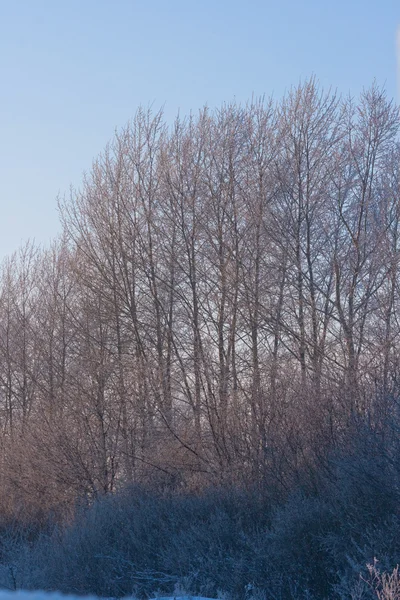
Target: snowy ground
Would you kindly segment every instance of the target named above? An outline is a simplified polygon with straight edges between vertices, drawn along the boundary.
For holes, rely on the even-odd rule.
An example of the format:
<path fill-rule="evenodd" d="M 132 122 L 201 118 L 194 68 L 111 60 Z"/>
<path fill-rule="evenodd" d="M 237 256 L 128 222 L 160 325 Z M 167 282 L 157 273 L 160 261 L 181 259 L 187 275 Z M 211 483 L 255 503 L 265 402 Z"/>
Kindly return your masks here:
<path fill-rule="evenodd" d="M 30 591 L 24 591 L 20 590 L 14 591 L 4 590 L 0 590 L 0 600 L 100 600 L 93 596 L 81 596 L 65 595 L 54 592 Z M 177 595 L 176 596 L 155 598 L 151 600 L 214 600 L 209 598 L 201 597 Z"/>
<path fill-rule="evenodd" d="M 39 591 L 26 591 L 18 590 L 16 591 L 0 590 L 0 600 L 79 600 L 83 600 L 83 597 L 73 596 L 69 596 L 58 593 L 50 593 Z M 94 597 L 87 596 L 85 600 L 95 600 Z"/>

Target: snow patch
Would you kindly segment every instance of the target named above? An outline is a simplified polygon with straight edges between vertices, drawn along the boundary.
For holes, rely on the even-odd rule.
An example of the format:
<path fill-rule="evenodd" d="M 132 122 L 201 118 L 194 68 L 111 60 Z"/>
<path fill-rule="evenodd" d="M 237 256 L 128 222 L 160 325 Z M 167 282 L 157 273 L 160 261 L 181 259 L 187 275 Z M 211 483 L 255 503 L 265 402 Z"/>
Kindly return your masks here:
<path fill-rule="evenodd" d="M 99 600 L 93 596 L 87 596 L 83 597 L 81 596 L 65 595 L 61 593 L 57 592 L 32 591 L 18 590 L 14 591 L 4 590 L 0 590 L 0 600 L 83 600 L 84 597 L 87 600 Z"/>
<path fill-rule="evenodd" d="M 6 590 L 0 590 L 0 600 L 105 600 L 104 598 L 100 599 L 94 596 L 80 596 L 68 595 L 57 592 L 31 591 L 19 590 L 14 591 Z M 176 595 L 174 596 L 169 596 L 157 597 L 149 600 L 215 600 L 210 598 L 185 595 Z"/>
<path fill-rule="evenodd" d="M 176 595 L 172 596 L 168 596 L 156 597 L 148 600 L 215 600 L 215 599 L 204 597 L 199 596 L 183 595 Z"/>

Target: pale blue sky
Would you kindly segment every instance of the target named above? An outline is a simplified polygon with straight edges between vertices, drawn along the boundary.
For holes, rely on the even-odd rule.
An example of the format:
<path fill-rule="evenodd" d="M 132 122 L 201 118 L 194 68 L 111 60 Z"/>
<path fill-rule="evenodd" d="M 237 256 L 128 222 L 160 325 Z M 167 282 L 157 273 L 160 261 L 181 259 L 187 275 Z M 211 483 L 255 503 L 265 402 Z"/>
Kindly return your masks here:
<path fill-rule="evenodd" d="M 0 259 L 30 237 L 45 245 L 59 230 L 55 196 L 67 193 L 70 185 L 79 186 L 83 171 L 90 169 L 92 160 L 104 147 L 116 128 L 123 126 L 140 105 L 164 106 L 167 119 L 171 122 L 179 109 L 183 115 L 206 104 L 212 107 L 233 99 L 246 102 L 253 94 L 280 97 L 290 86 L 315 73 L 322 86 L 337 88 L 340 93 L 356 95 L 374 79 L 385 86 L 390 97 L 397 97 L 396 64 L 396 30 L 400 23 L 400 0 L 199 0 L 0 0 Z"/>

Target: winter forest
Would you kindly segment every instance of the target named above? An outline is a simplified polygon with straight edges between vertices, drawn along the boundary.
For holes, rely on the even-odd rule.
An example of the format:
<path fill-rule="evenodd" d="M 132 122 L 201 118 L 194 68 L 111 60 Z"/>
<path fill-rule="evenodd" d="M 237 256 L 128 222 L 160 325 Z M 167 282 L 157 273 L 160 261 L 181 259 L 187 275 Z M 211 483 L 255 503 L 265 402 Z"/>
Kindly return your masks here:
<path fill-rule="evenodd" d="M 130 123 L 117 132 L 77 189 L 58 200 L 63 233 L 48 249 L 28 243 L 2 263 L 0 285 L 0 562 L 4 569 L 4 586 L 113 596 L 187 593 L 234 599 L 394 599 L 387 589 L 400 589 L 396 566 L 400 561 L 400 112 L 375 83 L 355 100 L 324 91 L 312 78 L 278 100 L 256 99 L 246 105 L 228 104 L 166 123 L 161 112 L 140 109 Z"/>

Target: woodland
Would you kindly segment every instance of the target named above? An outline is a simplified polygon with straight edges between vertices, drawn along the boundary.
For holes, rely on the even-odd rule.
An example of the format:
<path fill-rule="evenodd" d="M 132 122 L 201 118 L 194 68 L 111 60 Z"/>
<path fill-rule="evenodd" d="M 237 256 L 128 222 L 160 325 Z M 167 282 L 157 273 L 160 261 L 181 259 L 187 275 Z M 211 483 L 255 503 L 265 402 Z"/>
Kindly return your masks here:
<path fill-rule="evenodd" d="M 290 90 L 282 100 L 259 99 L 242 106 L 232 102 L 166 124 L 162 112 L 139 109 L 131 122 L 118 131 L 84 178 L 81 186 L 58 200 L 63 233 L 47 249 L 29 242 L 2 262 L 0 278 L 0 558 L 10 587 L 54 590 L 111 597 L 187 592 L 234 600 L 399 598 L 400 524 L 400 111 L 375 83 L 356 100 L 322 90 L 313 78 Z"/>

